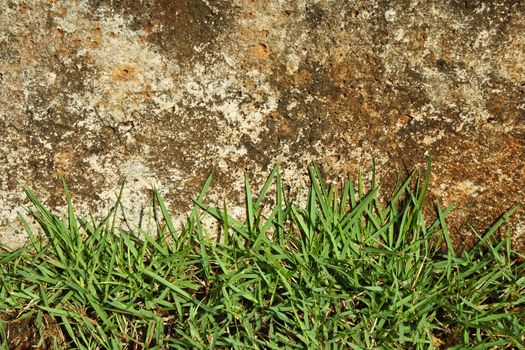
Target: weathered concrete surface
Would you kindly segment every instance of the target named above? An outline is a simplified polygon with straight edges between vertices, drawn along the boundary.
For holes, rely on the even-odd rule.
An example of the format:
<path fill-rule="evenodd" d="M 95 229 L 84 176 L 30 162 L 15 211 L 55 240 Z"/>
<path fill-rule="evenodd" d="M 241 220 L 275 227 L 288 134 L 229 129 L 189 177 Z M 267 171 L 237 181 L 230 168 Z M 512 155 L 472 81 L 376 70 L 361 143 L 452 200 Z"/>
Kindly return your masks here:
<path fill-rule="evenodd" d="M 25 202 L 22 186 L 34 188 L 52 208 L 63 206 L 60 175 L 68 180 L 78 207 L 100 212 L 110 204 L 122 178 L 127 177 L 126 207 L 136 214 L 150 187 L 160 188 L 175 211 L 183 212 L 209 172 L 216 173 L 211 200 L 219 200 L 225 195 L 234 202 L 240 196 L 244 171 L 260 182 L 275 163 L 280 163 L 289 184 L 304 186 L 306 165 L 316 159 L 329 176 L 369 169 L 374 156 L 383 181 L 392 181 L 396 173 L 424 165 L 428 152 L 434 157 L 430 199 L 446 204 L 455 199 L 459 205 L 450 220 L 458 244 L 472 238 L 466 223 L 481 230 L 514 203 L 525 199 L 525 4 L 521 1 L 371 1 L 312 0 L 282 1 L 242 0 L 136 1 L 62 0 L 38 1 L 0 0 L 0 218 L 6 226 Z M 514 218 L 515 242 L 524 242 L 525 215 L 522 210 Z M 22 239 L 15 234 L 16 225 L 4 228 L 2 240 L 13 244 Z"/>

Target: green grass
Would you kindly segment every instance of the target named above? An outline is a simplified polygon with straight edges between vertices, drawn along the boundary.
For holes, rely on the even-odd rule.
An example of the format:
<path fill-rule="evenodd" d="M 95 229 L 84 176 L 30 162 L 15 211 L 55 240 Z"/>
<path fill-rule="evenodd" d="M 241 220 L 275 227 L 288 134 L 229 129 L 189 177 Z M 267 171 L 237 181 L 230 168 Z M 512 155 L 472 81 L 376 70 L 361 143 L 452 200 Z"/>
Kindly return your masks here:
<path fill-rule="evenodd" d="M 404 182 L 400 181 L 386 204 L 379 202 L 377 185 L 366 191 L 360 176 L 355 183 L 349 180 L 337 190 L 324 183 L 318 169 L 314 166 L 310 168 L 311 186 L 307 203 L 304 207 L 289 202 L 285 195 L 278 171 L 274 170 L 256 197 L 246 179 L 246 221 L 240 222 L 227 214 L 227 206 L 216 208 L 205 205 L 204 200 L 211 178 L 206 183 L 182 229 L 177 230 L 163 200 L 155 193 L 150 210 L 149 231 L 119 227 L 120 195 L 113 210 L 100 223 L 92 218 L 79 218 L 74 212 L 68 190 L 64 184 L 69 211 L 65 219 L 47 210 L 30 190 L 26 192 L 34 207 L 29 214 L 40 224 L 39 232 L 33 232 L 26 220 L 21 219 L 31 240 L 22 248 L 0 252 L 0 348 L 25 344 L 70 349 L 223 349 L 419 349 L 448 348 L 452 349 L 525 348 L 525 264 L 522 256 L 512 250 L 508 233 L 497 239 L 514 208 L 489 228 L 476 246 L 459 254 L 454 251 L 446 226 L 446 217 L 452 208 L 436 208 L 437 220 L 427 222 L 422 210 L 429 176 L 415 173 Z M 213 238 L 203 229 L 202 218 L 210 215 L 219 221 L 222 231 Z"/>

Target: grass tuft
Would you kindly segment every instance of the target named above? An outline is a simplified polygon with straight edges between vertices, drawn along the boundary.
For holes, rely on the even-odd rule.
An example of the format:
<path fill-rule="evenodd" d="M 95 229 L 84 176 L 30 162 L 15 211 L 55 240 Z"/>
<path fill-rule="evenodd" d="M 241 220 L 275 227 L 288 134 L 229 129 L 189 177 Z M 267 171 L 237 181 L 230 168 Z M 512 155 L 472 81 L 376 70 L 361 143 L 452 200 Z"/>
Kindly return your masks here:
<path fill-rule="evenodd" d="M 299 206 L 286 199 L 278 169 L 273 170 L 257 196 L 252 192 L 249 180 L 245 180 L 246 220 L 240 221 L 228 214 L 226 202 L 221 209 L 206 205 L 204 200 L 212 178 L 207 180 L 181 230 L 176 229 L 169 211 L 158 193 L 154 194 L 151 216 L 155 231 L 117 227 L 120 194 L 112 211 L 101 222 L 76 216 L 66 183 L 64 187 L 68 208 L 67 218 L 62 218 L 46 209 L 32 191 L 25 191 L 34 207 L 28 211 L 40 226 L 39 234 L 34 233 L 25 218 L 20 218 L 30 239 L 24 247 L 0 253 L 0 348 L 28 347 L 75 349 L 251 349 L 356 349 L 525 348 L 525 264 L 519 254 L 511 249 L 509 234 L 499 241 L 495 236 L 516 209 L 512 209 L 487 230 L 476 246 L 457 255 L 451 243 L 445 219 L 453 207 L 437 208 L 437 219 L 428 223 L 422 210 L 429 181 L 430 164 L 423 178 L 415 173 L 398 185 L 384 206 L 378 199 L 378 186 L 365 190 L 360 175 L 355 184 L 350 178 L 338 189 L 325 183 L 316 165 L 310 168 L 311 185 L 306 206 Z M 220 234 L 212 238 L 203 228 L 202 219 L 205 214 L 217 219 L 221 228 Z M 263 210 L 263 204 L 274 203 L 270 210 Z"/>

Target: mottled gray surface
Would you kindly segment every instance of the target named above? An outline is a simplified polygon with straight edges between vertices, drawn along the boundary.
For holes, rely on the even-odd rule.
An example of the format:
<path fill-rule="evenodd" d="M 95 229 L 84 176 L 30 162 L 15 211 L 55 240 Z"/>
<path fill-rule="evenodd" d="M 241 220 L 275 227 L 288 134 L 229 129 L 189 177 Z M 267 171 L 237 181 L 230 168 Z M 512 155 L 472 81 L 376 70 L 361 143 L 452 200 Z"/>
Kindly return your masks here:
<path fill-rule="evenodd" d="M 456 199 L 458 208 L 450 219 L 457 243 L 470 240 L 466 223 L 484 228 L 515 202 L 525 199 L 525 4 L 521 1 L 349 1 L 333 0 L 261 1 L 257 0 L 125 1 L 69 0 L 40 1 L 0 0 L 0 218 L 7 226 L 25 201 L 22 186 L 32 187 L 54 208 L 63 206 L 60 175 L 68 179 L 77 207 L 100 212 L 109 206 L 122 178 L 127 177 L 125 205 L 135 216 L 153 185 L 160 189 L 176 212 L 183 213 L 206 176 L 213 170 L 217 176 L 210 200 L 218 201 L 225 197 L 237 204 L 245 171 L 260 182 L 274 164 L 280 163 L 286 179 L 295 186 L 304 186 L 306 165 L 312 160 L 318 161 L 328 177 L 369 169 L 374 156 L 382 179 L 387 182 L 425 163 L 426 154 L 433 153 L 434 163 L 430 199 L 446 204 Z M 1 240 L 14 244 L 21 241 L 16 226 L 9 225 L 0 231 Z M 522 210 L 514 219 L 515 241 L 524 241 L 525 216 Z"/>

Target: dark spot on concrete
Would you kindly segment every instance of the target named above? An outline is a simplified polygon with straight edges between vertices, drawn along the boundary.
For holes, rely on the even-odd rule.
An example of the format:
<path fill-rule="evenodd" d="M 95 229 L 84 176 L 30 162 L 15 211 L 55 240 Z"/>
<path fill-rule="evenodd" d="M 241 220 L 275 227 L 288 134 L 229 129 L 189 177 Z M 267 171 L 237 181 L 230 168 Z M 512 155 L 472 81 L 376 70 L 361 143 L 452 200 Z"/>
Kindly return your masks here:
<path fill-rule="evenodd" d="M 325 17 L 325 15 L 323 10 L 319 5 L 315 4 L 311 5 L 306 6 L 306 19 L 312 28 L 315 28 L 321 25 Z"/>
<path fill-rule="evenodd" d="M 436 66 L 438 70 L 439 71 L 443 73 L 449 73 L 453 68 L 453 67 L 450 63 L 445 60 L 441 59 L 438 59 L 436 62 Z"/>
<path fill-rule="evenodd" d="M 136 30 L 143 30 L 147 33 L 147 40 L 156 46 L 163 54 L 174 57 L 182 63 L 186 63 L 194 58 L 201 57 L 206 52 L 213 49 L 216 39 L 225 29 L 229 25 L 231 4 L 223 0 L 219 0 L 208 3 L 200 0 L 177 1 L 167 0 L 154 1 L 150 0 L 121 0 L 109 2 L 109 6 L 129 19 L 131 24 L 130 28 Z M 92 6 L 96 9 L 100 9 L 102 5 L 107 5 L 107 2 L 91 1 Z"/>

